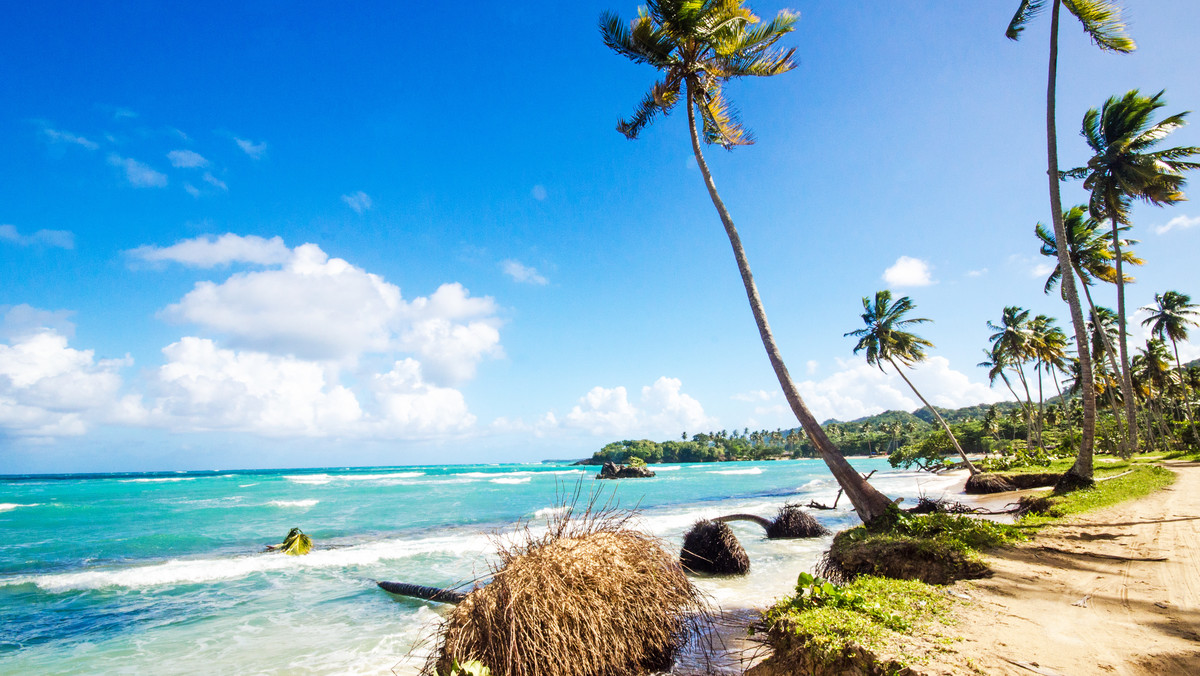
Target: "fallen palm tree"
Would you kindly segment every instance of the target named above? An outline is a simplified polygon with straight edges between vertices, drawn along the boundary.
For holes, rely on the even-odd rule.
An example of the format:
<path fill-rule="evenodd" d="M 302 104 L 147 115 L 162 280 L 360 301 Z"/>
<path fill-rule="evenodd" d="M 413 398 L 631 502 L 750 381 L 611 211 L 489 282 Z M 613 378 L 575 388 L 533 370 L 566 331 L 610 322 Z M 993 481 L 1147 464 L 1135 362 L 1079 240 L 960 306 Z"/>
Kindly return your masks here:
<path fill-rule="evenodd" d="M 680 557 L 680 563 L 687 572 L 722 575 L 743 575 L 748 573 L 750 569 L 749 557 L 728 525 L 719 520 L 702 519 L 697 521 L 685 535 Z"/>
<path fill-rule="evenodd" d="M 445 674 L 454 664 L 476 659 L 497 676 L 630 676 L 669 669 L 675 655 L 708 612 L 702 596 L 658 540 L 629 527 L 631 513 L 604 508 L 594 512 L 590 504 L 582 516 L 573 516 L 570 508 L 550 522 L 547 532 L 538 534 L 527 528 L 514 539 L 498 540 L 498 561 L 491 569 L 491 582 L 466 594 L 451 611 L 439 631 L 437 649 L 425 667 L 425 674 Z"/>
<path fill-rule="evenodd" d="M 384 590 L 394 594 L 412 597 L 435 602 L 455 604 L 464 600 L 466 593 L 448 589 L 423 586 L 409 583 L 386 581 L 378 581 L 377 585 Z"/>
<path fill-rule="evenodd" d="M 792 538 L 804 538 L 817 537 L 830 534 L 829 530 L 822 525 L 810 514 L 803 511 L 799 505 L 789 503 L 780 508 L 774 520 L 750 514 L 732 514 L 716 518 L 712 521 L 724 523 L 734 521 L 748 521 L 756 523 L 763 527 L 769 539 Z"/>

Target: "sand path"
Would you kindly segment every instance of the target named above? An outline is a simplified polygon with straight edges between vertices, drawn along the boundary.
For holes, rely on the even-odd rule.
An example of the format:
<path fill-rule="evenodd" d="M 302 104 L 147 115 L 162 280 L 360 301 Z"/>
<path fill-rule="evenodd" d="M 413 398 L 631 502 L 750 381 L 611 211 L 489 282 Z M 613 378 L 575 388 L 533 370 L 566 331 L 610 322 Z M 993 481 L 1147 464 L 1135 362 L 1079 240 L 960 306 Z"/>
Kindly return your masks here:
<path fill-rule="evenodd" d="M 983 580 L 959 583 L 956 588 L 976 601 L 963 610 L 954 631 L 964 638 L 952 648 L 961 659 L 969 657 L 976 668 L 986 674 L 1136 675 L 1151 674 L 1200 674 L 1200 463 L 1165 463 L 1179 475 L 1175 485 L 1142 499 L 1081 515 L 1066 523 L 1048 527 L 1031 543 L 1001 550 L 989 558 L 996 576 Z"/>

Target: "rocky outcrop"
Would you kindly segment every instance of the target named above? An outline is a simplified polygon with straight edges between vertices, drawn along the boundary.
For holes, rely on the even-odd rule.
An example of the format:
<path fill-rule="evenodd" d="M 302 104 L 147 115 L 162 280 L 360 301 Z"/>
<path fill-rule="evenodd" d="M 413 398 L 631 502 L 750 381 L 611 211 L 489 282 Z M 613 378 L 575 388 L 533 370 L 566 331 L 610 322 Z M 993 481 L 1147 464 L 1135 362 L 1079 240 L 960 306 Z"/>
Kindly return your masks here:
<path fill-rule="evenodd" d="M 596 479 L 648 478 L 655 476 L 655 473 L 646 467 L 635 467 L 623 465 L 617 465 L 611 462 L 605 462 L 602 467 L 600 473 L 596 475 Z"/>

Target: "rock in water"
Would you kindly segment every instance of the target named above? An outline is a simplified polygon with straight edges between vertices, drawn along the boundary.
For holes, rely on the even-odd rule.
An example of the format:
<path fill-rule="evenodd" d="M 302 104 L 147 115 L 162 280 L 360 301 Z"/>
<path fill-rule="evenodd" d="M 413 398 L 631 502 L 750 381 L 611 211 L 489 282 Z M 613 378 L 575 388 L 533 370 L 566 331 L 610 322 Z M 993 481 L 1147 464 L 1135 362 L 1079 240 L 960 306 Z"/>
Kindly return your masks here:
<path fill-rule="evenodd" d="M 655 476 L 655 473 L 646 467 L 634 467 L 623 465 L 617 465 L 612 462 L 604 462 L 600 473 L 596 475 L 596 479 L 648 478 Z"/>

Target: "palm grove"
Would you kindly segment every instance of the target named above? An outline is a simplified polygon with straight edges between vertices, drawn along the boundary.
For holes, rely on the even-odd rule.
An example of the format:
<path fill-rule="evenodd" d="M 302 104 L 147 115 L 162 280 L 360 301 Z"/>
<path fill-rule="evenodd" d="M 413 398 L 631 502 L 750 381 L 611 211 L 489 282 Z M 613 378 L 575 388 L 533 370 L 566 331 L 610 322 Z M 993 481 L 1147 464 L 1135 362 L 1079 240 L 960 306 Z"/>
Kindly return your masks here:
<path fill-rule="evenodd" d="M 1019 307 L 1005 308 L 984 363 L 992 379 L 1001 378 L 1020 403 L 1024 450 L 1047 453 L 1048 426 L 1063 421 L 1073 431 L 1060 435 L 1057 451 L 1071 450 L 1077 459 L 1060 484 L 1065 488 L 1090 484 L 1097 436 L 1097 400 L 1110 404 L 1100 427 L 1120 429 L 1119 450 L 1128 454 L 1139 450 L 1139 424 L 1160 444 L 1197 443 L 1189 405 L 1196 395 L 1195 379 L 1178 364 L 1164 365 L 1161 339 L 1182 340 L 1196 320 L 1189 296 L 1177 291 L 1162 292 L 1153 330 L 1158 337 L 1133 358 L 1128 354 L 1124 284 L 1130 281 L 1123 267 L 1141 263 L 1129 250 L 1130 207 L 1135 200 L 1165 207 L 1183 199 L 1184 172 L 1200 165 L 1189 161 L 1200 148 L 1156 148 L 1184 122 L 1185 112 L 1154 122 L 1154 113 L 1165 104 L 1162 93 L 1147 97 L 1134 90 L 1085 113 L 1081 132 L 1095 154 L 1085 167 L 1062 172 L 1058 165 L 1055 99 L 1059 25 L 1064 7 L 1099 49 L 1125 53 L 1135 50 L 1115 4 L 1106 0 L 1022 0 L 1005 33 L 1016 41 L 1029 21 L 1048 8 L 1051 21 L 1046 103 L 1047 169 L 1052 229 L 1036 228 L 1043 253 L 1058 260 L 1047 291 L 1056 285 L 1070 312 L 1073 341 L 1046 315 L 1032 318 Z M 779 351 L 733 218 L 721 199 L 703 153 L 701 141 L 730 150 L 755 142 L 724 94 L 723 85 L 738 78 L 779 76 L 795 68 L 794 50 L 777 46 L 782 37 L 793 30 L 798 16 L 786 10 L 764 23 L 739 0 L 660 0 L 647 2 L 630 22 L 611 12 L 601 16 L 599 28 L 605 44 L 619 55 L 657 70 L 659 78 L 617 130 L 633 140 L 652 122 L 684 105 L 694 158 L 732 249 L 762 343 L 787 401 L 807 437 L 807 444 L 826 464 L 865 523 L 881 516 L 892 502 L 849 465 L 832 438 L 842 430 L 822 428 L 801 397 Z M 870 364 L 890 366 L 908 382 L 903 368 L 921 361 L 931 344 L 904 328 L 927 321 L 903 316 L 915 306 L 909 297 L 893 300 L 887 290 L 863 301 L 865 328 L 853 331 Z M 1092 196 L 1088 205 L 1062 210 L 1059 182 L 1081 177 Z M 1101 281 L 1116 286 L 1116 313 L 1094 303 L 1089 287 Z M 931 405 L 926 407 L 940 423 L 938 431 L 970 467 L 955 431 Z M 1087 291 L 1090 321 L 1084 315 L 1078 292 L 1079 284 Z M 1056 401 L 1046 405 L 1046 378 L 1055 383 Z M 706 438 L 703 447 L 717 447 L 719 439 Z M 1064 376 L 1066 390 L 1059 395 L 1059 375 Z"/>

